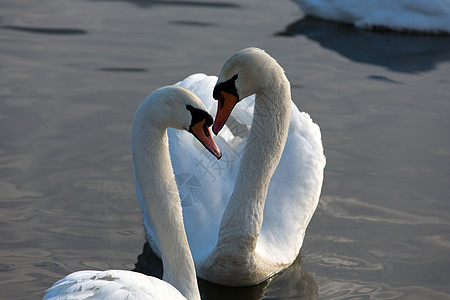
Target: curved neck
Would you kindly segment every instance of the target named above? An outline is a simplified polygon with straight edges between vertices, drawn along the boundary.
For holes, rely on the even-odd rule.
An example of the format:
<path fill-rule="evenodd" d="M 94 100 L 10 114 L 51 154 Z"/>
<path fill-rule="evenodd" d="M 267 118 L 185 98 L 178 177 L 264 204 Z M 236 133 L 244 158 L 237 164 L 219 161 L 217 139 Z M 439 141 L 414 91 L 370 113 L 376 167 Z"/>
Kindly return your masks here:
<path fill-rule="evenodd" d="M 264 206 L 270 180 L 281 157 L 286 141 L 289 128 L 291 105 L 290 84 L 283 74 L 273 80 L 271 86 L 255 94 L 255 106 L 252 124 L 241 161 L 237 178 L 235 184 L 234 190 L 224 213 L 221 223 L 218 240 L 218 247 L 236 247 L 241 251 L 249 253 L 255 249 L 257 240 L 262 224 Z"/>
<path fill-rule="evenodd" d="M 141 192 L 148 214 L 153 225 L 156 237 L 162 256 L 164 274 L 163 279 L 171 284 L 189 299 L 200 299 L 194 264 L 186 236 L 183 220 L 181 203 L 175 179 L 170 158 L 167 132 L 166 128 L 158 128 L 142 118 L 146 114 L 137 112 L 133 125 L 132 134 L 132 150 L 133 164 L 136 180 Z"/>

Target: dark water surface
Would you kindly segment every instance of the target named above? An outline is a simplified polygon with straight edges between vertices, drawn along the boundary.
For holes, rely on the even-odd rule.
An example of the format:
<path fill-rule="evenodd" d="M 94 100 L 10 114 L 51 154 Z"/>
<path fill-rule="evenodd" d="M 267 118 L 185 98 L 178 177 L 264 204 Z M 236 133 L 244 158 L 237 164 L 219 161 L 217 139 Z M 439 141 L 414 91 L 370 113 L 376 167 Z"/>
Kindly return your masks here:
<path fill-rule="evenodd" d="M 308 229 L 301 256 L 293 266 L 278 276 L 256 287 L 228 288 L 200 282 L 204 299 L 450 299 L 450 38 L 365 32 L 348 26 L 303 18 L 295 4 L 289 1 L 191 1 L 45 0 L 27 1 L 5 0 L 0 2 L 0 299 L 38 299 L 53 282 L 71 272 L 83 269 L 134 269 L 159 271 L 161 267 L 146 248 L 141 215 L 134 192 L 130 150 L 130 126 L 137 106 L 148 93 L 161 86 L 176 82 L 193 73 L 217 74 L 225 60 L 236 51 L 249 46 L 263 47 L 283 65 L 292 84 L 293 98 L 301 110 L 309 112 L 321 128 L 327 161 L 323 191 L 319 206 Z"/>

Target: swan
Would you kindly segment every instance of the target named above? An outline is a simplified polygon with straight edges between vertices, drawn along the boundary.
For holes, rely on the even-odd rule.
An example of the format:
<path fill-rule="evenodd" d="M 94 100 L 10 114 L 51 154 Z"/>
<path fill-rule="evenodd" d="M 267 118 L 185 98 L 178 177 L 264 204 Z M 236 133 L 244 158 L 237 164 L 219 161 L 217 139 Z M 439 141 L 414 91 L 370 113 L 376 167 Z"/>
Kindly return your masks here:
<path fill-rule="evenodd" d="M 164 272 L 162 280 L 131 271 L 119 270 L 95 271 L 81 271 L 73 273 L 58 281 L 48 290 L 44 299 L 84 299 L 89 298 L 130 299 L 200 299 L 195 269 L 184 228 L 180 199 L 170 161 L 167 128 L 170 127 L 188 132 L 201 142 L 215 157 L 220 158 L 221 152 L 212 138 L 209 128 L 212 123 L 212 117 L 207 112 L 201 101 L 190 91 L 179 86 L 169 86 L 158 89 L 145 98 L 137 110 L 132 127 L 132 153 L 135 181 L 139 186 L 138 191 L 144 202 L 153 225 L 156 239 L 161 249 Z"/>
<path fill-rule="evenodd" d="M 248 286 L 261 282 L 292 264 L 299 254 L 307 226 L 317 206 L 322 186 L 325 161 L 319 126 L 313 122 L 308 114 L 299 111 L 291 99 L 289 82 L 281 66 L 263 50 L 255 48 L 247 48 L 232 56 L 224 65 L 218 78 L 201 74 L 193 74 L 177 84 L 193 91 L 203 102 L 212 115 L 219 108 L 213 127 L 214 133 L 221 133 L 214 139 L 224 155 L 220 161 L 211 159 L 207 152 L 198 150 L 186 132 L 169 130 L 170 153 L 181 198 L 186 231 L 198 276 L 208 281 L 228 286 Z M 142 204 L 147 240 L 156 254 L 160 255 L 159 246 L 155 238 L 154 229 Z"/>
<path fill-rule="evenodd" d="M 376 28 L 387 29 L 404 32 L 416 32 L 440 34 L 450 34 L 450 2 L 445 0 L 430 0 L 426 1 L 420 0 L 370 0 L 360 1 L 338 0 L 294 0 L 300 8 L 305 14 L 325 19 L 353 24 L 356 27 L 369 29 Z"/>

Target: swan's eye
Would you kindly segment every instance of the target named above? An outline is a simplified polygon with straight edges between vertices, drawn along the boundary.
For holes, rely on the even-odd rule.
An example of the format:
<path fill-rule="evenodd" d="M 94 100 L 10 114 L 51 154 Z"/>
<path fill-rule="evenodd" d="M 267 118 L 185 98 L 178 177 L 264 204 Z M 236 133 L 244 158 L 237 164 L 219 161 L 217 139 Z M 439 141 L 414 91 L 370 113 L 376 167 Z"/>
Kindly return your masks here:
<path fill-rule="evenodd" d="M 219 103 L 219 107 L 223 107 L 225 102 L 225 98 L 222 93 L 219 100 L 217 100 L 221 103 Z"/>
<path fill-rule="evenodd" d="M 196 124 L 202 121 L 204 121 L 207 127 L 211 126 L 213 123 L 213 119 L 211 115 L 207 112 L 203 110 L 198 108 L 194 108 L 194 107 L 190 105 L 186 105 L 186 109 L 191 113 L 191 122 L 190 127 L 192 127 Z"/>
<path fill-rule="evenodd" d="M 208 128 L 209 128 L 206 122 L 204 123 L 203 124 L 203 128 L 205 136 L 208 137 L 210 136 L 210 133 Z"/>
<path fill-rule="evenodd" d="M 235 82 L 238 77 L 238 74 L 237 74 L 233 76 L 233 77 L 226 81 L 218 84 L 215 87 L 213 91 L 213 98 L 217 100 L 221 99 L 221 92 L 226 92 L 235 96 L 239 99 L 236 87 Z"/>

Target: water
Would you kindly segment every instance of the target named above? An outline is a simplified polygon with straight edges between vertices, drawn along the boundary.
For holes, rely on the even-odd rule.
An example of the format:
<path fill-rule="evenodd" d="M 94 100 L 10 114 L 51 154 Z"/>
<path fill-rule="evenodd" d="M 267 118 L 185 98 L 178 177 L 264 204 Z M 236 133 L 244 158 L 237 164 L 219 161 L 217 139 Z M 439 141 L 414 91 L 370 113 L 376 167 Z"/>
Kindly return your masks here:
<path fill-rule="evenodd" d="M 321 201 L 307 232 L 301 256 L 292 267 L 273 279 L 256 287 L 228 288 L 200 282 L 203 296 L 208 299 L 356 299 L 448 299 L 450 291 L 450 223 L 449 219 L 450 145 L 450 38 L 365 32 L 347 26 L 304 18 L 294 3 L 250 0 L 229 2 L 183 1 L 68 1 L 40 0 L 29 2 L 5 0 L 0 6 L 0 299 L 38 299 L 53 282 L 74 271 L 86 269 L 137 269 L 156 274 L 161 271 L 159 263 L 146 248 L 141 215 L 134 192 L 129 141 L 131 122 L 138 104 L 148 93 L 161 86 L 176 82 L 195 72 L 217 75 L 224 61 L 236 51 L 249 46 L 263 47 L 284 67 L 291 82 L 294 101 L 321 126 L 327 163 Z"/>

